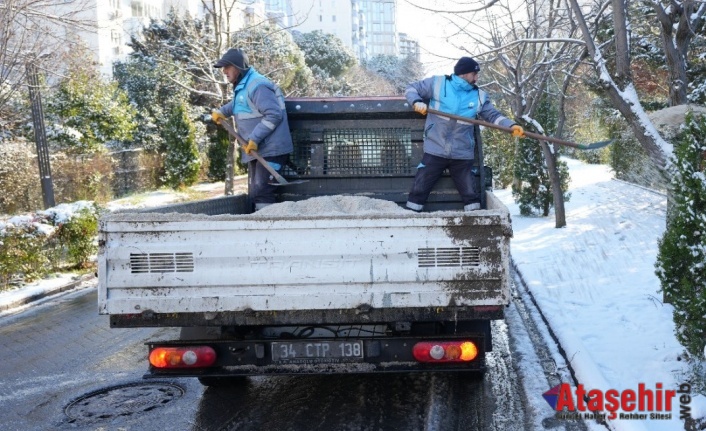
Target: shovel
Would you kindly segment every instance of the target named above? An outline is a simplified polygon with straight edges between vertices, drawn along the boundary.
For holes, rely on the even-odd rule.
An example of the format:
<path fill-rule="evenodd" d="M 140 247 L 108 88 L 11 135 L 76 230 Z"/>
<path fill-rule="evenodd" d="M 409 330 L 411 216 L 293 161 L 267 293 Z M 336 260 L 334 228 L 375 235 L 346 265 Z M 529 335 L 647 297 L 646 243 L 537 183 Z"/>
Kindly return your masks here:
<path fill-rule="evenodd" d="M 554 137 L 530 132 L 524 132 L 525 136 L 531 138 L 542 141 L 551 142 L 560 145 L 576 148 L 582 150 L 590 150 L 602 148 L 610 144 L 613 140 L 600 141 L 588 144 L 579 144 Z M 510 133 L 512 133 L 512 129 L 510 127 L 506 127 L 484 121 L 442 112 L 434 109 L 429 108 L 426 112 L 453 119 L 500 130 Z"/>
<path fill-rule="evenodd" d="M 288 181 L 282 176 L 261 156 L 254 149 L 248 154 L 255 158 L 260 164 L 264 166 L 275 179 L 278 183 L 272 185 L 283 186 L 304 183 L 309 180 Z M 247 142 L 234 128 L 228 120 L 223 120 L 218 124 L 221 126 L 232 136 L 237 140 L 239 144 L 243 149 L 247 146 Z"/>

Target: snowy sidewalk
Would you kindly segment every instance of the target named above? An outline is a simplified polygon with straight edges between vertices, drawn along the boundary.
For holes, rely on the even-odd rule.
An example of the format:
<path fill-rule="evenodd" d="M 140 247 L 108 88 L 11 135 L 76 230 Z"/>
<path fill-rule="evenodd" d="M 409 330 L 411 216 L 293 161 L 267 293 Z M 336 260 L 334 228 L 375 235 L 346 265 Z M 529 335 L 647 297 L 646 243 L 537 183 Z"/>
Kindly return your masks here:
<path fill-rule="evenodd" d="M 514 236 L 511 242 L 511 254 L 518 268 L 569 359 L 579 381 L 587 389 L 637 390 L 640 383 L 654 391 L 658 382 L 666 389 L 675 389 L 688 378 L 686 364 L 678 359 L 683 349 L 675 337 L 671 305 L 663 304 L 658 280 L 654 272 L 658 241 L 665 229 L 666 196 L 613 179 L 605 165 L 588 165 L 569 159 L 571 199 L 566 205 L 567 228 L 556 229 L 553 214 L 546 218 L 521 216 L 509 189 L 495 192 L 508 207 L 512 217 Z M 683 421 L 679 420 L 679 396 L 673 400 L 672 420 L 610 420 L 611 429 L 675 430 L 684 429 Z M 706 401 L 702 395 L 691 401 L 692 417 L 706 416 Z"/>

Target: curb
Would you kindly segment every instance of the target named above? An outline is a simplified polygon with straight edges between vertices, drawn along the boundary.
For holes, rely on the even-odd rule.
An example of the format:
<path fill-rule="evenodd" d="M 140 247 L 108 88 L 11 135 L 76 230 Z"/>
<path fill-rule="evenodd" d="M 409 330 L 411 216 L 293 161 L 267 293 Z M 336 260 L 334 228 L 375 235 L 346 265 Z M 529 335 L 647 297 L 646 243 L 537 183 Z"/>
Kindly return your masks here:
<path fill-rule="evenodd" d="M 97 278 L 95 274 L 91 273 L 78 276 L 66 284 L 47 289 L 43 291 L 21 298 L 6 304 L 0 304 L 0 312 L 5 312 L 31 303 L 47 297 L 71 290 L 77 287 L 81 284 L 92 279 Z"/>

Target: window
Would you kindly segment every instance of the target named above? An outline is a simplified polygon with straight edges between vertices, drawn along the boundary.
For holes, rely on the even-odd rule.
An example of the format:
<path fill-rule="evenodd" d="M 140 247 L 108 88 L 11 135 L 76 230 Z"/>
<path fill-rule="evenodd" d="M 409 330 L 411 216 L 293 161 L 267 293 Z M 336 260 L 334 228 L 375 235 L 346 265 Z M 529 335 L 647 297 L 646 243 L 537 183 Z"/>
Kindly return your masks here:
<path fill-rule="evenodd" d="M 114 55 L 119 55 L 123 53 L 122 38 L 122 32 L 119 30 L 111 30 L 111 40 L 112 50 Z"/>
<path fill-rule="evenodd" d="M 333 15 L 332 18 L 332 22 L 336 22 L 336 15 Z"/>
<path fill-rule="evenodd" d="M 321 15 L 319 17 L 321 23 L 323 20 L 323 15 Z"/>
<path fill-rule="evenodd" d="M 131 4 L 131 9 L 133 18 L 134 17 L 143 17 L 145 13 L 144 8 L 142 2 L 138 1 L 133 1 Z"/>
<path fill-rule="evenodd" d="M 392 21 L 393 19 L 393 4 L 389 3 L 386 3 L 382 6 L 384 6 L 384 19 L 387 21 Z"/>

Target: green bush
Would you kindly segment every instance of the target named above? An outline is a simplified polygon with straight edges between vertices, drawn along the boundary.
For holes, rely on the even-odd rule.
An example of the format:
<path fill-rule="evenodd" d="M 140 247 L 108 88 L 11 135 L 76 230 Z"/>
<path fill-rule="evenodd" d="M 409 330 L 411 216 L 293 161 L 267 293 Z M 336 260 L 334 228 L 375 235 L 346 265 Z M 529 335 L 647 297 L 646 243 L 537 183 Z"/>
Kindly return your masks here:
<path fill-rule="evenodd" d="M 90 266 L 92 257 L 97 251 L 96 238 L 98 227 L 98 220 L 101 210 L 96 204 L 86 201 L 80 201 L 70 204 L 62 204 L 30 216 L 17 216 L 4 223 L 0 221 L 0 287 L 5 288 L 10 282 L 28 282 L 44 276 L 51 271 L 72 268 L 85 268 Z"/>
<path fill-rule="evenodd" d="M 494 188 L 503 189 L 510 185 L 513 180 L 513 173 L 515 145 L 514 140 L 507 133 L 489 128 L 485 128 L 482 132 L 482 136 L 484 157 L 484 164 L 491 167 L 493 174 Z"/>
<path fill-rule="evenodd" d="M 58 239 L 66 251 L 68 261 L 72 266 L 83 268 L 89 265 L 91 257 L 97 252 L 97 245 L 95 239 L 98 229 L 98 212 L 84 207 L 67 222 L 60 225 L 58 229 Z"/>
<path fill-rule="evenodd" d="M 550 208 L 554 205 L 554 201 L 550 174 L 541 145 L 538 141 L 528 138 L 521 138 L 516 146 L 514 158 L 512 193 L 514 199 L 519 205 L 520 213 L 526 216 L 538 211 L 544 216 L 548 216 Z M 551 135 L 555 132 L 558 116 L 556 108 L 551 102 L 549 95 L 545 94 L 540 101 L 540 105 L 534 115 L 534 122 L 524 124 L 526 130 Z M 564 201 L 568 202 L 570 195 L 567 191 L 570 179 L 567 163 L 555 154 L 556 167 L 559 178 L 559 186 L 563 194 Z M 559 146 L 554 146 L 554 151 L 560 152 Z M 542 130 L 537 130 L 537 125 L 541 125 Z"/>
<path fill-rule="evenodd" d="M 689 353 L 696 356 L 702 355 L 706 339 L 706 153 L 706 117 L 696 118 L 688 112 L 685 123 L 685 129 L 676 142 L 672 167 L 673 173 L 671 181 L 672 200 L 673 204 L 669 211 L 666 230 L 659 243 L 659 251 L 656 264 L 656 272 L 666 299 L 674 306 L 674 317 L 677 338 L 686 348 Z"/>
<path fill-rule="evenodd" d="M 5 288 L 11 282 L 15 280 L 30 281 L 43 277 L 49 270 L 49 260 L 44 248 L 48 238 L 33 224 L 22 224 L 9 224 L 0 229 L 0 287 Z"/>
<path fill-rule="evenodd" d="M 211 139 L 211 144 L 208 149 L 207 153 L 209 162 L 208 173 L 207 175 L 209 180 L 214 181 L 224 181 L 226 177 L 226 172 L 228 164 L 227 153 L 230 142 L 228 133 L 220 127 Z"/>
<path fill-rule="evenodd" d="M 186 105 L 180 104 L 173 108 L 161 132 L 165 142 L 166 150 L 164 161 L 164 180 L 166 184 L 174 189 L 180 189 L 192 185 L 197 181 L 201 164 L 196 143 L 195 129 L 187 114 Z"/>

